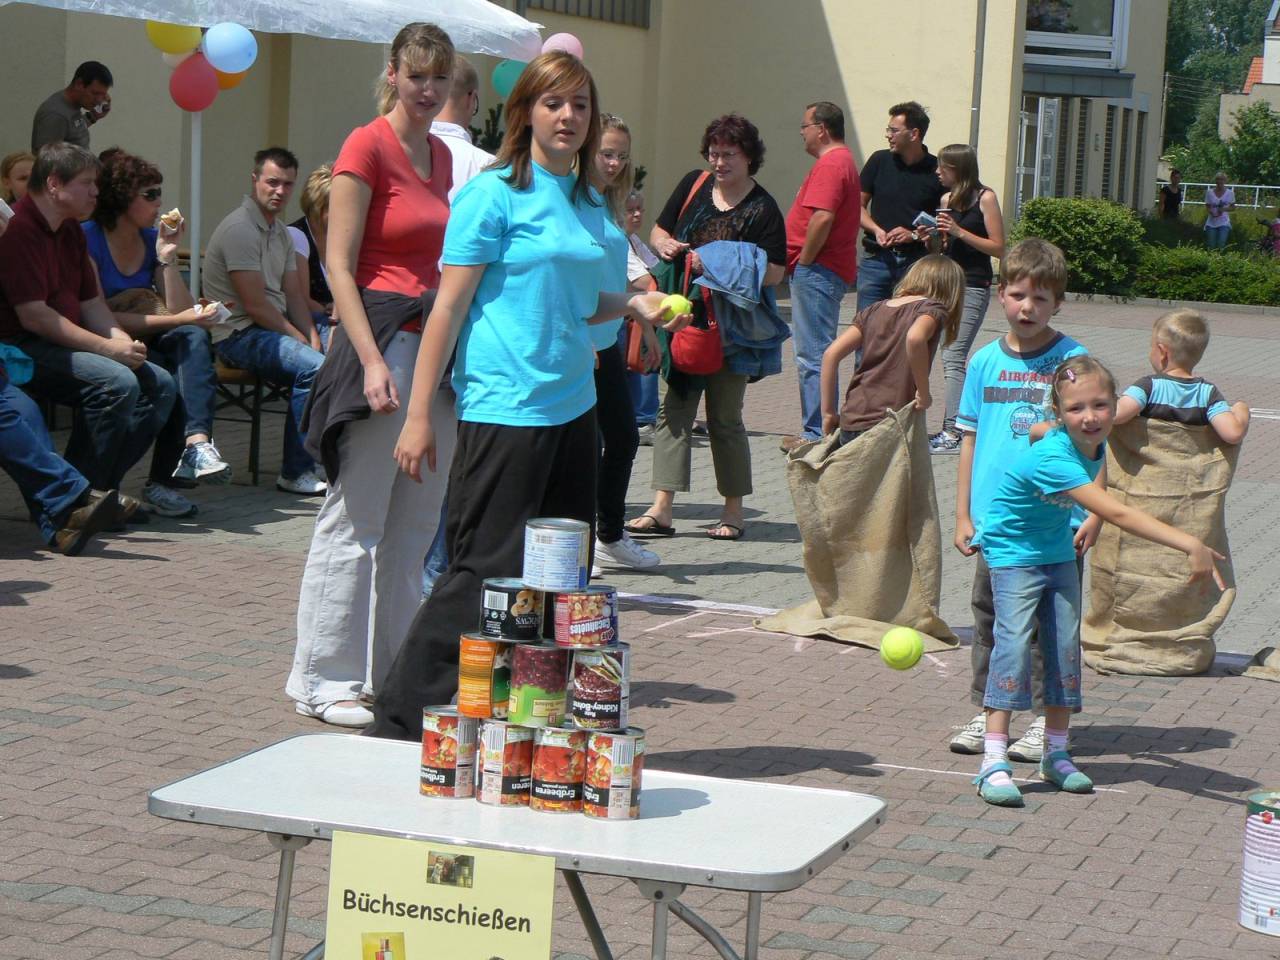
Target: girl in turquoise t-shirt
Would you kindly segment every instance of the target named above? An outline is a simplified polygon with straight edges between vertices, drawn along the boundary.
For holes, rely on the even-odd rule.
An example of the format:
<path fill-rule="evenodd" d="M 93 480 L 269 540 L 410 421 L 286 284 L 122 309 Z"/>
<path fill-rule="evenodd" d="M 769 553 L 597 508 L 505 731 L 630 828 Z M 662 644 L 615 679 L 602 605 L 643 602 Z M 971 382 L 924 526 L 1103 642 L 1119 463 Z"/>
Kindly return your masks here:
<path fill-rule="evenodd" d="M 1091 793 L 1092 781 L 1075 767 L 1067 750 L 1070 715 L 1081 710 L 1081 679 L 1079 646 L 1080 595 L 1070 521 L 1075 504 L 1137 536 L 1187 553 L 1191 566 L 1191 583 L 1212 577 L 1220 589 L 1225 586 L 1213 560 L 1224 558 L 1193 537 L 1115 499 L 1105 490 L 1105 441 L 1111 429 L 1116 405 L 1115 380 L 1098 360 L 1084 354 L 1064 360 L 1054 372 L 1049 400 L 1057 426 L 1013 462 L 979 524 L 972 544 L 980 546 L 990 569 L 995 612 L 994 645 L 984 699 L 986 722 L 983 763 L 974 782 L 982 799 L 999 806 L 1023 806 L 1023 799 L 1011 776 L 1007 755 L 1010 712 L 1031 709 L 1030 642 L 1037 634 L 1043 652 L 1046 744 L 1039 775 L 1068 793 Z"/>
<path fill-rule="evenodd" d="M 624 294 L 615 262 L 625 261 L 625 236 L 608 226 L 610 211 L 580 172 L 591 170 L 600 141 L 598 97 L 592 76 L 575 56 L 559 51 L 540 55 L 526 66 L 506 103 L 507 129 L 493 168 L 474 177 L 457 194 L 445 236 L 441 284 L 418 353 L 406 416 L 393 456 L 407 475 L 421 481 L 421 461 L 436 469 L 430 407 L 448 358 L 458 344 L 452 382 L 457 394 L 458 436 L 449 480 L 446 537 L 450 564 L 416 615 L 387 680 L 376 695 L 373 736 L 418 740 L 423 706 L 448 703 L 457 690 L 459 636 L 474 629 L 484 579 L 522 575 L 524 524 L 534 517 L 562 517 L 595 523 L 598 438 L 595 412 L 594 353 L 587 326 L 629 315 L 638 320 L 653 352 L 658 350 L 653 327 L 661 320 L 662 293 Z M 666 323 L 675 331 L 692 319 L 687 314 Z"/>

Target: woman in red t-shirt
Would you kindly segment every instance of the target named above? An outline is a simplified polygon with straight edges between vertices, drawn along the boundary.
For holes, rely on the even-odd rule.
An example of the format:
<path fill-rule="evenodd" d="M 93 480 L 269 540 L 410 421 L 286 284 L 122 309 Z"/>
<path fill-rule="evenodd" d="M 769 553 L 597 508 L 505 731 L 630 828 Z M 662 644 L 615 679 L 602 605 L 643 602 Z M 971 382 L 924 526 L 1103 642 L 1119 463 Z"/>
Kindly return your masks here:
<path fill-rule="evenodd" d="M 403 424 L 426 309 L 438 285 L 452 168 L 449 151 L 428 129 L 450 93 L 455 51 L 448 35 L 432 24 L 414 23 L 403 28 L 393 42 L 381 104 L 382 116 L 350 133 L 334 165 L 326 252 L 330 285 L 340 322 L 313 390 L 307 428 L 309 445 L 319 451 L 328 473 L 329 493 L 318 515 L 301 587 L 294 665 L 286 688 L 300 714 L 343 726 L 366 726 L 373 716 L 359 699 L 370 696 L 389 670 L 420 602 L 422 561 L 435 535 L 456 435 L 453 392 L 446 379 L 431 406 L 439 469 L 419 483 L 400 472 L 392 454 Z"/>

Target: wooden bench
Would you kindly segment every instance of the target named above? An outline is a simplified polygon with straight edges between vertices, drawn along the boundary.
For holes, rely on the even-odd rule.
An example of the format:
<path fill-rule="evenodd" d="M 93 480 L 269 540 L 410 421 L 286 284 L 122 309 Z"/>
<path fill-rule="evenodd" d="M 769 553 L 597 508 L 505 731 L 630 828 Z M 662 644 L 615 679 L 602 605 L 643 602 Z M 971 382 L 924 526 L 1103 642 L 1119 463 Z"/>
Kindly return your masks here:
<path fill-rule="evenodd" d="M 283 411 L 265 406 L 272 401 L 287 398 L 286 390 L 269 383 L 250 371 L 230 366 L 215 358 L 215 368 L 218 398 L 215 405 L 215 420 L 250 424 L 249 469 L 254 487 L 259 483 L 260 465 L 261 416 L 264 411 L 287 414 L 287 409 Z M 216 413 L 229 408 L 234 409 L 244 416 L 220 414 Z"/>

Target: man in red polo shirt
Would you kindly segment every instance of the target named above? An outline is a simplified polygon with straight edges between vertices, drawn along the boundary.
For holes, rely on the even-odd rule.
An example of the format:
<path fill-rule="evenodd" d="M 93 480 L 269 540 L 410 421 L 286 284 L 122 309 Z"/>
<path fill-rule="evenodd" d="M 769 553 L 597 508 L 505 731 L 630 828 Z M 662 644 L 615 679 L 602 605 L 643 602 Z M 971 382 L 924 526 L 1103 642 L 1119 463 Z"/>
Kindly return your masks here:
<path fill-rule="evenodd" d="M 784 452 L 822 436 L 820 378 L 823 353 L 836 336 L 841 299 L 857 280 L 857 242 L 861 216 L 861 190 L 857 166 L 844 141 L 844 113 L 835 103 L 820 101 L 807 106 L 800 129 L 805 149 L 816 160 L 799 191 L 786 219 L 788 269 L 802 414 L 802 434 L 783 438 L 781 446 Z"/>
<path fill-rule="evenodd" d="M 176 385 L 166 371 L 146 360 L 146 346 L 122 331 L 104 301 L 78 222 L 91 214 L 96 204 L 98 161 L 89 150 L 62 142 L 42 146 L 33 167 L 28 195 L 19 204 L 0 242 L 0 340 L 17 346 L 34 361 L 35 372 L 27 388 L 32 394 L 74 407 L 75 415 L 65 458 L 88 479 L 93 488 L 104 490 L 118 488 L 126 472 L 143 456 L 171 411 Z M 123 511 L 134 519 L 144 519 L 134 499 L 120 495 Z"/>

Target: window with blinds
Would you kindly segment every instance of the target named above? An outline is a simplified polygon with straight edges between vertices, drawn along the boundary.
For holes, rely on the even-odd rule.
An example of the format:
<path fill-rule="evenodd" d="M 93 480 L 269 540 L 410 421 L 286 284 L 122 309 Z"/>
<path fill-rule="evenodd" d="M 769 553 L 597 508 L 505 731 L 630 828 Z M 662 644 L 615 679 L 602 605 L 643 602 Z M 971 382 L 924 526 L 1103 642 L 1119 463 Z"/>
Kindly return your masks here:
<path fill-rule="evenodd" d="M 1085 99 L 1080 101 L 1078 113 L 1076 135 L 1075 166 L 1072 194 L 1078 198 L 1084 195 L 1087 178 L 1088 127 L 1091 105 L 1091 100 Z"/>
<path fill-rule="evenodd" d="M 650 0 L 525 0 L 524 6 L 528 10 L 538 10 L 645 28 L 650 27 Z"/>
<path fill-rule="evenodd" d="M 1127 189 L 1130 179 L 1129 175 L 1130 139 L 1132 124 L 1132 111 L 1127 109 L 1120 109 L 1120 140 L 1119 155 L 1117 167 L 1117 190 L 1115 199 L 1122 204 L 1127 202 Z"/>
<path fill-rule="evenodd" d="M 1134 164 L 1132 205 L 1135 210 L 1139 208 L 1145 183 L 1144 176 L 1144 148 L 1146 132 L 1147 112 L 1138 112 L 1134 150 L 1135 157 Z"/>
<path fill-rule="evenodd" d="M 1108 105 L 1106 113 L 1102 170 L 1102 183 L 1101 196 L 1106 199 L 1112 199 L 1114 195 L 1114 164 L 1113 160 L 1117 107 L 1113 105 Z"/>
<path fill-rule="evenodd" d="M 1058 129 L 1055 159 L 1054 157 L 1055 169 L 1053 196 L 1058 197 L 1066 197 L 1070 127 L 1070 117 L 1072 100 L 1068 99 L 1063 101 L 1058 116 Z"/>

